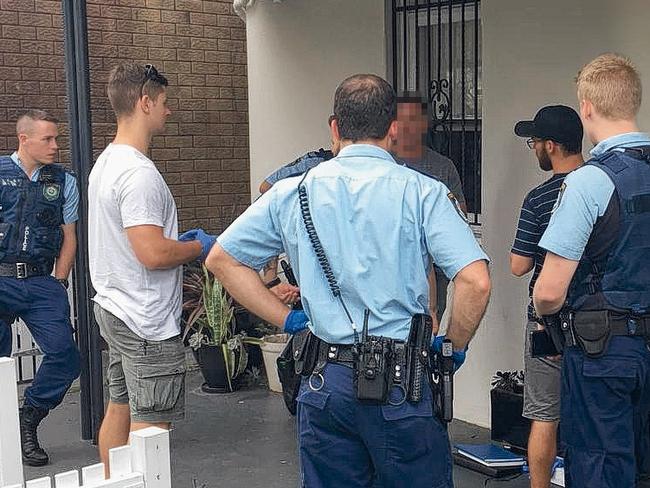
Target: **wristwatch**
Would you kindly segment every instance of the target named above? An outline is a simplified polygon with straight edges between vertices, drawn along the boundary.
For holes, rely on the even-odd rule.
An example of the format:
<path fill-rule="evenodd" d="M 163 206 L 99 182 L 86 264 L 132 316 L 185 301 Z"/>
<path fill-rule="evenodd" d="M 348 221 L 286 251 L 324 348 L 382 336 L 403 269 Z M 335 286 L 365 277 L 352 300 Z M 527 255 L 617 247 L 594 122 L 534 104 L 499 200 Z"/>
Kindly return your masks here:
<path fill-rule="evenodd" d="M 63 278 L 59 279 L 55 279 L 67 290 L 69 287 L 69 282 L 67 278 Z"/>

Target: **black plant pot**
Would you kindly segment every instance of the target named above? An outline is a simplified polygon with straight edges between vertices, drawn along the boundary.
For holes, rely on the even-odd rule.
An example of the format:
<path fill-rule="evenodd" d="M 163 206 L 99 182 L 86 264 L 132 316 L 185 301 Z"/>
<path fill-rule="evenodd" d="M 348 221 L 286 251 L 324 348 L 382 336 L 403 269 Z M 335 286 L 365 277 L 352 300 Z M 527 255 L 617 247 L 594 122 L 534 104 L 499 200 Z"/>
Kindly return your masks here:
<path fill-rule="evenodd" d="M 199 349 L 194 351 L 195 356 L 205 380 L 201 388 L 205 393 L 229 393 L 238 389 L 239 386 L 237 378 L 233 379 L 229 385 L 228 380 L 223 352 L 221 345 L 202 345 Z M 236 361 L 239 361 L 239 354 L 236 354 Z"/>

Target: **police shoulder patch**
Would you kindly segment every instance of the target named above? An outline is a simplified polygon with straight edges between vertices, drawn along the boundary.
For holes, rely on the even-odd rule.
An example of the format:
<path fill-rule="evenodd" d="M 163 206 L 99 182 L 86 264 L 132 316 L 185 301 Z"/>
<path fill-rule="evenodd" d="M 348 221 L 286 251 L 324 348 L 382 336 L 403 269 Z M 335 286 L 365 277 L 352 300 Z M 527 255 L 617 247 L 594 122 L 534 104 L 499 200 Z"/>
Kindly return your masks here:
<path fill-rule="evenodd" d="M 448 192 L 447 196 L 456 210 L 459 215 L 463 220 L 464 221 L 469 224 L 469 219 L 468 221 L 467 217 L 460 206 L 460 203 L 452 192 Z"/>
<path fill-rule="evenodd" d="M 47 201 L 54 201 L 59 197 L 61 189 L 59 184 L 55 183 L 49 183 L 43 186 L 43 195 Z"/>
<path fill-rule="evenodd" d="M 561 202 L 564 192 L 566 188 L 566 184 L 564 181 L 560 187 L 557 198 L 551 212 L 555 212 L 555 211 L 559 206 Z"/>

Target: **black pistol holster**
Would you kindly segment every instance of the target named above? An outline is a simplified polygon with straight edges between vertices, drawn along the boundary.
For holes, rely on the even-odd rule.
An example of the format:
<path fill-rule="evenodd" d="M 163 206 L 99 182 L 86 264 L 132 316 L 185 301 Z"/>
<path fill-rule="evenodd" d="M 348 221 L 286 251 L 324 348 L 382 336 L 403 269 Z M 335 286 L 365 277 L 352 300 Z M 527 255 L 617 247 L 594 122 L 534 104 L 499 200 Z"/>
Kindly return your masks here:
<path fill-rule="evenodd" d="M 292 336 L 276 361 L 278 369 L 278 374 L 283 390 L 283 397 L 287 408 L 292 415 L 295 415 L 297 410 L 297 397 L 301 381 L 301 377 L 307 377 L 311 375 L 317 363 L 319 352 L 319 347 L 321 340 L 314 336 L 309 329 L 305 329 Z"/>

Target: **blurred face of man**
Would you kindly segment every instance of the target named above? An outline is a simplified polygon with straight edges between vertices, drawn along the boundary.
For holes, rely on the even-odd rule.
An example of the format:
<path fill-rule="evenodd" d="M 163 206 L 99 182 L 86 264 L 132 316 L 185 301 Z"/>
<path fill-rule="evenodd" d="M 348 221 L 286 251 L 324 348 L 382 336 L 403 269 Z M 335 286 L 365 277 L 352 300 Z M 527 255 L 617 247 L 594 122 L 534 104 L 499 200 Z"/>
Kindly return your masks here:
<path fill-rule="evenodd" d="M 35 162 L 42 164 L 51 164 L 56 160 L 58 149 L 57 141 L 58 133 L 58 129 L 56 124 L 52 122 L 40 120 L 28 120 L 18 135 L 20 150 L 23 154 Z"/>
<path fill-rule="evenodd" d="M 398 155 L 403 152 L 418 152 L 424 145 L 426 132 L 428 127 L 426 115 L 420 103 L 412 102 L 403 102 L 397 104 L 397 136 L 395 148 Z"/>

